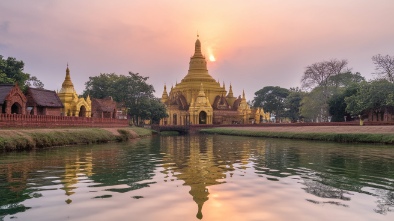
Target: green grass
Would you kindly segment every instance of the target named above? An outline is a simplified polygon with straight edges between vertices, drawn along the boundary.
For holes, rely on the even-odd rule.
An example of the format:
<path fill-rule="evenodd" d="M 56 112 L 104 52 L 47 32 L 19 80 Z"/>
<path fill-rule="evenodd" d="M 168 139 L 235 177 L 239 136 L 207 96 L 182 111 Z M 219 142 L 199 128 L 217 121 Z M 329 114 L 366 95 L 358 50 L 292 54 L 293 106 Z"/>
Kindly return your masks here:
<path fill-rule="evenodd" d="M 241 130 L 220 128 L 213 128 L 211 129 L 204 129 L 200 130 L 200 133 L 213 134 L 240 136 L 263 137 L 274 138 L 297 139 L 308 140 L 312 140 L 325 141 L 336 142 L 349 143 L 353 142 L 362 143 L 373 143 L 394 144 L 394 134 L 382 134 L 348 133 L 344 134 L 340 133 L 304 133 L 282 132 L 274 132 L 245 130 Z"/>
<path fill-rule="evenodd" d="M 141 137 L 150 136 L 152 135 L 152 130 L 150 129 L 140 127 L 136 127 L 134 126 L 129 129 L 133 130 L 136 134 L 137 132 L 137 135 Z"/>
<path fill-rule="evenodd" d="M 85 144 L 100 143 L 114 141 L 118 141 L 118 136 L 113 135 L 111 132 L 104 130 L 96 128 L 88 128 L 84 129 L 71 129 L 63 131 L 43 132 L 39 131 L 26 133 L 30 135 L 34 142 L 36 147 L 45 147 L 66 145 L 79 144 Z"/>
<path fill-rule="evenodd" d="M 150 136 L 152 135 L 152 131 L 148 129 L 135 127 L 129 127 L 117 129 L 118 135 L 116 135 L 110 131 L 98 128 L 82 128 L 54 129 L 50 130 L 46 129 L 26 130 L 21 129 L 7 130 L 0 131 L 0 151 L 23 150 L 38 148 L 69 145 L 114 142 L 120 142 L 125 141 L 139 137 Z"/>

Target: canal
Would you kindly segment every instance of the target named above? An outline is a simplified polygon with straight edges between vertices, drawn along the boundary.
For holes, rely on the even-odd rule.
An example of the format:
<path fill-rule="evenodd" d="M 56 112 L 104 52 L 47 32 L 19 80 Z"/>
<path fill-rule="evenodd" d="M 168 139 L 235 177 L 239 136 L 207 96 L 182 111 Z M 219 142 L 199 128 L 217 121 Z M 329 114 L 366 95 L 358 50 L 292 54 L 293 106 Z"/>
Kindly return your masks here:
<path fill-rule="evenodd" d="M 177 220 L 232 220 L 236 221 L 287 220 L 394 220 L 394 147 L 381 145 L 347 144 L 212 135 L 160 136 L 135 140 L 127 143 L 116 143 L 86 146 L 57 147 L 33 151 L 4 153 L 0 154 L 0 220 L 140 220 L 170 221 Z"/>

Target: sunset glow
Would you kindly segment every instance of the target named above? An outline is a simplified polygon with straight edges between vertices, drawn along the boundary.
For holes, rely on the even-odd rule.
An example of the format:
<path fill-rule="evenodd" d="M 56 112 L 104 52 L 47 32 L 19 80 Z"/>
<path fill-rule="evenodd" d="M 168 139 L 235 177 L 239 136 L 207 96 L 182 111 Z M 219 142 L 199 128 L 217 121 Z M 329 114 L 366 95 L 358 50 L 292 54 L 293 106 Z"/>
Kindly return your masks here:
<path fill-rule="evenodd" d="M 212 53 L 209 57 L 209 59 L 211 62 L 215 62 L 216 60 L 213 54 Z"/>
<path fill-rule="evenodd" d="M 164 82 L 173 82 L 184 77 L 187 72 L 189 59 L 193 52 L 197 32 L 203 48 L 202 50 L 208 61 L 216 63 L 208 67 L 213 78 L 223 79 L 228 86 L 230 82 L 238 82 L 233 89 L 235 96 L 241 95 L 244 87 L 247 101 L 253 99 L 254 93 L 265 86 L 272 85 L 288 88 L 300 86 L 300 81 L 306 66 L 316 62 L 332 59 L 347 59 L 351 69 L 371 80 L 374 67 L 371 58 L 377 54 L 392 54 L 394 50 L 394 29 L 386 27 L 394 27 L 392 12 L 394 8 L 394 0 L 352 0 L 312 1 L 308 0 L 260 1 L 244 1 L 228 0 L 225 4 L 221 1 L 196 0 L 184 1 L 157 1 L 154 5 L 150 2 L 137 0 L 131 1 L 121 0 L 114 2 L 89 0 L 83 1 L 46 1 L 42 0 L 32 1 L 22 0 L 23 4 L 18 1 L 1 1 L 0 6 L 0 52 L 5 57 L 11 56 L 24 61 L 25 71 L 43 81 L 46 89 L 53 90 L 60 89 L 68 61 L 76 92 L 82 93 L 90 76 L 96 76 L 102 73 L 126 74 L 130 71 L 149 77 L 149 82 L 155 87 L 156 95 L 160 98 Z M 264 79 L 261 81 L 253 81 L 249 79 Z"/>

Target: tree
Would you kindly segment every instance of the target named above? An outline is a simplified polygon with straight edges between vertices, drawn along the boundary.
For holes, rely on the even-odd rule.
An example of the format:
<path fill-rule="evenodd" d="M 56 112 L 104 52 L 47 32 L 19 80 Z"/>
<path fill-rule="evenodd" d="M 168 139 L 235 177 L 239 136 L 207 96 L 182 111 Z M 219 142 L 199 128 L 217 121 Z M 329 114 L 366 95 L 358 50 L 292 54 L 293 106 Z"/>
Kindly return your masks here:
<path fill-rule="evenodd" d="M 345 101 L 345 98 L 349 97 L 357 93 L 357 88 L 359 87 L 358 83 L 353 83 L 345 88 L 339 92 L 338 92 L 331 97 L 328 103 L 329 107 L 329 114 L 332 116 L 331 121 L 336 122 L 340 122 L 345 121 L 345 117 L 346 117 L 346 121 L 351 119 L 352 115 L 348 112 L 346 110 L 347 105 Z"/>
<path fill-rule="evenodd" d="M 25 84 L 27 85 L 25 86 L 31 87 L 43 89 L 44 88 L 44 84 L 34 76 L 31 77 L 27 80 Z"/>
<path fill-rule="evenodd" d="M 379 54 L 372 57 L 372 60 L 375 65 L 375 69 L 376 71 L 374 74 L 381 76 L 385 79 L 392 83 L 394 83 L 394 56 L 386 55 L 385 57 Z"/>
<path fill-rule="evenodd" d="M 348 72 L 342 73 L 332 76 L 329 77 L 328 81 L 328 85 L 337 88 L 341 87 L 343 88 L 347 87 L 355 83 L 359 83 L 363 81 L 365 81 L 365 79 L 359 72 L 353 73 L 349 71 Z"/>
<path fill-rule="evenodd" d="M 347 105 L 346 110 L 353 115 L 363 115 L 367 114 L 371 111 L 376 113 L 383 112 L 388 108 L 393 108 L 394 106 L 393 97 L 394 99 L 394 84 L 384 79 L 381 79 L 370 82 L 364 82 L 360 83 L 355 94 L 344 99 Z"/>
<path fill-rule="evenodd" d="M 289 118 L 292 122 L 295 122 L 301 118 L 302 118 L 301 114 L 300 113 L 301 102 L 306 93 L 302 91 L 298 88 L 290 88 L 290 92 L 288 96 L 286 98 L 284 102 L 285 110 L 285 116 Z"/>
<path fill-rule="evenodd" d="M 88 80 L 85 84 L 85 90 L 83 93 L 85 97 L 88 95 L 95 98 L 102 99 L 108 96 L 112 96 L 115 101 L 119 102 L 123 102 L 124 98 L 119 93 L 115 93 L 116 84 L 117 82 L 126 81 L 128 77 L 124 76 L 119 76 L 114 73 L 109 74 L 105 73 L 102 73 L 98 76 L 89 77 L 89 82 Z"/>
<path fill-rule="evenodd" d="M 155 103 L 154 90 L 153 86 L 147 83 L 148 77 L 144 77 L 136 73 L 129 72 L 128 76 L 118 75 L 114 73 L 108 74 L 104 73 L 94 77 L 89 77 L 89 81 L 85 83 L 85 89 L 84 94 L 85 96 L 89 94 L 92 97 L 101 99 L 111 95 L 116 102 L 124 102 L 128 109 L 128 113 L 132 118 L 134 123 L 137 124 L 143 120 L 151 119 L 157 121 L 157 116 L 161 117 L 166 114 L 165 108 L 160 108 L 160 106 Z M 157 113 L 152 113 L 155 111 L 160 111 Z"/>
<path fill-rule="evenodd" d="M 30 74 L 26 73 L 23 72 L 24 67 L 24 63 L 23 61 L 19 61 L 12 57 L 8 57 L 7 59 L 4 59 L 2 55 L 0 55 L 0 84 L 5 84 L 16 83 L 20 86 L 22 90 L 26 90 L 27 87 L 30 86 L 42 88 L 44 87 L 44 84 L 40 81 L 34 76 L 30 76 Z"/>
<path fill-rule="evenodd" d="M 343 59 L 344 60 L 331 59 L 333 60 L 318 62 L 313 64 L 307 67 L 301 80 L 302 86 L 305 89 L 313 90 L 308 94 L 304 98 L 302 102 L 301 114 L 307 118 L 314 119 L 321 121 L 328 121 L 329 117 L 328 102 L 331 96 L 334 94 L 337 87 L 348 78 L 357 77 L 350 74 L 345 74 L 350 71 L 347 67 L 348 61 Z"/>
<path fill-rule="evenodd" d="M 315 121 L 320 122 L 324 122 L 328 121 L 328 105 L 325 99 L 324 95 L 325 94 L 321 91 L 326 90 L 322 87 L 317 87 L 307 94 L 306 93 L 301 102 L 300 113 L 305 119 L 305 120 L 314 122 Z"/>
<path fill-rule="evenodd" d="M 284 104 L 285 99 L 289 94 L 289 90 L 285 88 L 277 87 L 279 86 L 267 86 L 254 93 L 256 94 L 253 102 L 254 107 L 263 107 L 265 111 L 275 114 L 277 120 L 278 119 L 285 113 Z"/>
<path fill-rule="evenodd" d="M 301 80 L 302 86 L 305 89 L 313 89 L 313 88 L 318 86 L 325 87 L 329 85 L 329 78 L 338 74 L 349 71 L 348 67 L 347 69 L 347 64 L 348 64 L 347 60 L 341 60 L 333 59 L 329 61 L 318 62 L 311 65 L 307 66 L 303 76 Z"/>
<path fill-rule="evenodd" d="M 346 120 L 351 120 L 351 114 L 346 111 L 346 104 L 344 99 L 356 93 L 357 89 L 359 83 L 365 81 L 365 78 L 358 72 L 354 73 L 350 72 L 342 73 L 337 75 L 329 77 L 329 84 L 332 88 L 331 87 L 332 95 L 328 101 L 329 110 L 329 114 L 332 116 L 331 121 L 337 122 L 341 122 Z"/>
<path fill-rule="evenodd" d="M 168 117 L 167 112 L 166 114 L 166 109 L 165 105 L 161 102 L 159 98 L 149 99 L 149 105 L 150 105 L 148 109 L 149 111 L 147 117 L 151 120 L 152 124 L 159 124 L 160 120 L 163 118 Z"/>

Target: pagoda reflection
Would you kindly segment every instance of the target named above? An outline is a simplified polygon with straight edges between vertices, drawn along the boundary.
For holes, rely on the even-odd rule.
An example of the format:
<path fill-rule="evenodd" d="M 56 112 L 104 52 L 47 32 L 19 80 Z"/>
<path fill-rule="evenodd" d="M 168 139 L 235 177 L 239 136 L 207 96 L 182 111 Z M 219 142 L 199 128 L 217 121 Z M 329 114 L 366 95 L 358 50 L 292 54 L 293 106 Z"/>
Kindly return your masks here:
<path fill-rule="evenodd" d="M 247 160 L 250 156 L 248 144 L 236 147 L 224 147 L 219 145 L 215 145 L 215 137 L 209 136 L 178 136 L 176 137 L 162 137 L 161 142 L 161 151 L 165 152 L 166 154 L 163 160 L 164 173 L 172 173 L 177 179 L 185 181 L 183 185 L 191 187 L 189 193 L 198 206 L 198 211 L 196 215 L 197 219 L 202 219 L 203 215 L 202 211 L 204 203 L 208 201 L 210 193 L 208 187 L 214 185 L 224 183 L 228 173 L 231 176 L 234 169 L 234 164 L 240 164 L 239 169 L 246 169 Z M 233 148 L 237 148 L 237 153 L 233 152 Z"/>

